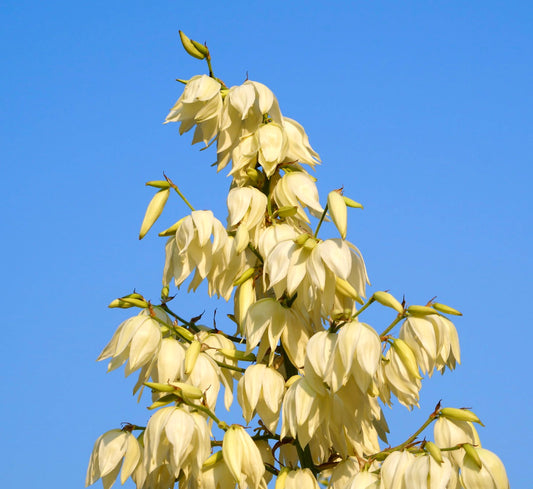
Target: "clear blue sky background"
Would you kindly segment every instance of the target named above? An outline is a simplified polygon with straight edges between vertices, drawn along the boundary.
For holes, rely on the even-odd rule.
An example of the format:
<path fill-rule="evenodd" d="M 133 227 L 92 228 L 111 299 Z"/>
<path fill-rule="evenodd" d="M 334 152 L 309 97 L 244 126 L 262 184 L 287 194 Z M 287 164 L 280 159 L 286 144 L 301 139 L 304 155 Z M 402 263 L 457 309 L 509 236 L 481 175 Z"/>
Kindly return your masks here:
<path fill-rule="evenodd" d="M 464 362 L 456 372 L 424 381 L 421 409 L 410 413 L 398 404 L 389 414 L 393 442 L 400 442 L 420 424 L 441 397 L 447 405 L 472 407 L 488 427 L 480 429 L 482 444 L 504 459 L 513 489 L 530 488 L 531 394 L 531 294 L 532 66 L 533 6 L 529 1 L 281 1 L 259 2 L 97 1 L 85 2 L 5 0 L 0 9 L 2 51 L 0 157 L 2 168 L 2 269 L 3 333 L 0 345 L 3 363 L 1 469 L 2 487 L 82 488 L 87 462 L 95 438 L 124 421 L 146 423 L 145 401 L 138 405 L 131 396 L 132 378 L 124 382 L 122 370 L 108 375 L 95 358 L 128 312 L 106 309 L 110 300 L 136 288 L 149 297 L 159 297 L 164 243 L 154 234 L 139 242 L 136 235 L 151 193 L 143 184 L 167 171 L 198 208 L 212 208 L 223 221 L 228 178 L 209 167 L 214 154 L 190 147 L 190 134 L 180 139 L 176 126 L 160 124 L 182 90 L 174 80 L 205 71 L 203 63 L 186 56 L 178 43 L 177 28 L 210 45 L 216 74 L 230 84 L 240 84 L 246 77 L 266 83 L 277 94 L 283 113 L 303 123 L 324 164 L 317 170 L 323 201 L 328 191 L 343 185 L 347 195 L 365 204 L 365 210 L 349 214 L 349 237 L 362 251 L 375 289 L 388 289 L 412 303 L 423 303 L 433 296 L 465 312 L 458 324 Z M 184 294 L 176 298 L 176 307 L 187 317 L 205 310 L 209 319 L 216 304 Z M 188 211 L 180 202 L 171 201 L 159 228 L 166 227 Z M 230 307 L 219 304 L 219 319 Z"/>

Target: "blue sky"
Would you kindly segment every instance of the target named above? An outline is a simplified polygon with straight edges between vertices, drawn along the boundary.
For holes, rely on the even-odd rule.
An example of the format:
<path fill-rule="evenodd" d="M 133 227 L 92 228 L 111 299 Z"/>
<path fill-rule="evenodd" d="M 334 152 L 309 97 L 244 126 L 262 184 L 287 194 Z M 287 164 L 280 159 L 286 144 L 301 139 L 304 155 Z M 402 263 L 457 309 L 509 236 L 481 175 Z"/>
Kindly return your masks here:
<path fill-rule="evenodd" d="M 398 404 L 389 414 L 392 442 L 406 438 L 442 398 L 447 405 L 472 407 L 488 427 L 480 430 L 482 444 L 503 458 L 513 489 L 528 488 L 531 388 L 528 332 L 532 267 L 531 216 L 533 6 L 527 1 L 491 1 L 197 2 L 85 2 L 6 0 L 0 12 L 2 52 L 0 158 L 4 183 L 2 195 L 4 237 L 0 244 L 3 271 L 4 333 L 1 347 L 5 370 L 0 411 L 3 422 L 2 477 L 5 487 L 23 487 L 28 481 L 56 489 L 82 487 L 91 446 L 100 434 L 126 421 L 142 424 L 148 418 L 143 402 L 138 406 L 131 396 L 132 378 L 124 382 L 122 371 L 109 374 L 94 360 L 128 312 L 106 309 L 109 301 L 136 288 L 149 297 L 159 297 L 164 244 L 154 234 L 139 242 L 136 237 L 151 192 L 143 183 L 168 174 L 198 208 L 211 208 L 223 220 L 228 179 L 210 168 L 214 153 L 190 146 L 191 135 L 179 138 L 176 126 L 160 124 L 182 89 L 174 80 L 205 72 L 204 64 L 187 56 L 178 43 L 178 28 L 210 46 L 215 73 L 230 86 L 249 78 L 267 84 L 277 95 L 283 113 L 303 123 L 324 164 L 316 171 L 323 202 L 329 190 L 343 186 L 346 194 L 365 205 L 365 210 L 350 213 L 348 238 L 362 250 L 375 291 L 386 289 L 417 304 L 435 296 L 465 313 L 457 322 L 464 362 L 456 372 L 424 381 L 421 409 L 410 413 Z M 228 313 L 229 306 L 182 294 L 175 300 L 184 316 L 193 316 L 205 309 L 207 319 L 215 308 Z M 162 216 L 161 228 L 188 212 L 175 200 Z"/>

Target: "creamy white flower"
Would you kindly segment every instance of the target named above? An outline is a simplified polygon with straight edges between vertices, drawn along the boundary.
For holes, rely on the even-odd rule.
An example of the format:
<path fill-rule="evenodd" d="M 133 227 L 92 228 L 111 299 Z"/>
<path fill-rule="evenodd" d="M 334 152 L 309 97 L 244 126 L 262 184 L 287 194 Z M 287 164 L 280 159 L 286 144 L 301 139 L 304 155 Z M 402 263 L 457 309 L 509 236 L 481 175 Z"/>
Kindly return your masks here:
<path fill-rule="evenodd" d="M 289 162 L 293 161 L 297 161 L 301 163 L 307 164 L 313 167 L 320 162 L 320 157 L 312 148 L 309 143 L 309 139 L 303 127 L 296 121 L 285 116 L 283 119 L 283 125 L 288 141 L 288 146 L 285 159 Z"/>
<path fill-rule="evenodd" d="M 320 489 L 317 481 L 310 469 L 304 468 L 306 469 L 298 469 L 289 471 L 284 478 L 283 484 L 280 486 L 276 483 L 276 489 Z"/>
<path fill-rule="evenodd" d="M 415 456 L 407 451 L 395 451 L 388 456 L 383 463 L 381 469 L 381 489 L 416 489 L 406 484 L 404 476 L 406 472 L 415 461 Z"/>
<path fill-rule="evenodd" d="M 371 383 L 375 376 L 380 363 L 381 353 L 381 341 L 379 336 L 375 330 L 367 324 L 356 321 L 350 321 L 344 325 L 339 329 L 334 356 L 334 364 L 332 368 L 332 373 L 331 386 L 334 391 L 338 390 L 341 386 L 346 384 L 349 376 L 353 377 L 362 393 L 366 393 Z"/>
<path fill-rule="evenodd" d="M 415 356 L 417 363 L 423 374 L 427 374 L 431 375 L 433 372 L 437 355 L 437 339 L 435 329 L 433 323 L 428 319 L 432 316 L 422 317 L 410 316 L 404 322 L 400 330 L 399 337 L 408 344 Z"/>
<path fill-rule="evenodd" d="M 388 395 L 389 390 L 398 398 L 399 402 L 410 409 L 414 406 L 418 406 L 419 394 L 421 387 L 420 377 L 414 375 L 413 369 L 408 366 L 395 349 L 391 347 L 387 352 L 384 359 L 381 363 L 380 368 L 383 371 L 379 377 L 380 381 L 380 396 L 383 401 L 390 404 L 390 399 Z M 411 364 L 416 364 L 414 355 L 411 350 Z"/>
<path fill-rule="evenodd" d="M 102 351 L 97 359 L 98 361 L 112 358 L 108 366 L 108 371 L 111 371 L 119 367 L 127 361 L 125 373 L 127 375 L 140 368 L 150 364 L 159 350 L 162 338 L 161 331 L 161 325 L 151 314 L 150 310 L 144 309 L 136 316 L 132 317 L 120 324 L 110 341 Z M 156 318 L 170 326 L 172 322 L 165 312 L 156 306 L 151 308 Z"/>
<path fill-rule="evenodd" d="M 335 466 L 331 473 L 328 486 L 328 489 L 347 489 L 347 486 L 350 482 L 360 471 L 359 463 L 356 457 L 348 457 L 347 459 L 343 460 Z"/>
<path fill-rule="evenodd" d="M 455 369 L 457 363 L 461 363 L 459 339 L 456 328 L 452 322 L 447 318 L 442 316 L 433 315 L 428 318 L 434 325 L 437 337 L 437 356 L 435 364 L 436 369 L 442 373 L 444 372 L 445 366 L 452 370 Z"/>
<path fill-rule="evenodd" d="M 235 489 L 235 481 L 229 469 L 223 459 L 219 459 L 215 464 L 203 468 L 199 480 L 199 486 L 203 489 Z"/>
<path fill-rule="evenodd" d="M 261 483 L 265 470 L 264 464 L 259 450 L 250 436 L 246 432 L 242 426 L 232 424 L 226 432 L 223 439 L 222 450 L 224 460 L 235 481 L 236 481 L 241 489 L 245 489 L 249 487 L 257 489 Z"/>
<path fill-rule="evenodd" d="M 299 220 L 309 223 L 309 219 L 304 211 L 304 207 L 308 208 L 311 214 L 315 217 L 320 217 L 323 211 L 321 204 L 320 206 L 318 191 L 315 184 L 315 179 L 305 172 L 297 171 L 285 174 L 278 182 L 274 189 L 273 197 L 278 207 L 292 206 L 296 206 L 298 210 L 296 215 Z"/>
<path fill-rule="evenodd" d="M 274 434 L 279 420 L 281 404 L 285 390 L 285 381 L 282 375 L 278 371 L 273 368 L 263 364 L 256 364 L 248 367 L 238 383 L 238 399 L 243 411 L 243 416 L 248 424 L 256 413 L 257 413 L 269 430 Z"/>
<path fill-rule="evenodd" d="M 407 467 L 404 477 L 407 489 L 447 489 L 454 471 L 450 462 L 448 459 L 443 459 L 441 465 L 428 455 L 417 456 L 412 464 Z"/>
<path fill-rule="evenodd" d="M 120 478 L 122 485 L 132 475 L 141 459 L 141 449 L 138 440 L 129 432 L 117 429 L 114 429 L 103 434 L 96 441 L 90 459 L 86 477 L 85 485 L 89 486 L 101 478 L 103 483 L 104 489 L 109 489 L 114 483 L 122 466 L 121 478 Z"/>
<path fill-rule="evenodd" d="M 198 278 L 193 279 L 192 287 L 198 286 L 199 282 L 206 277 L 217 258 L 224 248 L 228 237 L 224 226 L 214 217 L 212 211 L 194 211 L 183 219 L 176 233 L 175 238 L 170 238 L 166 246 L 166 257 L 163 281 L 167 286 L 173 276 L 177 286 L 181 285 L 195 268 Z"/>
<path fill-rule="evenodd" d="M 462 484 L 465 489 L 509 489 L 509 483 L 504 465 L 496 455 L 488 450 L 476 447 L 475 449 L 483 466 L 480 468 L 468 454 L 465 454 L 461 467 L 461 472 L 460 479 Z"/>
<path fill-rule="evenodd" d="M 200 75 L 192 77 L 185 87 L 184 91 L 176 103 L 172 108 L 166 118 L 165 123 L 172 122 L 181 122 L 179 130 L 180 134 L 187 132 L 196 124 L 197 126 L 193 139 L 193 144 L 202 141 L 207 145 L 217 134 L 223 106 L 222 97 L 220 92 L 221 86 L 215 79 L 206 75 Z"/>
<path fill-rule="evenodd" d="M 199 413 L 191 412 L 182 407 L 165 407 L 155 412 L 148 422 L 144 436 L 145 449 L 144 454 L 145 469 L 148 475 L 167 463 L 169 471 L 176 479 L 182 474 L 185 479 L 198 477 L 203 463 L 209 455 L 211 446 L 210 441 L 210 431 L 206 421 Z"/>

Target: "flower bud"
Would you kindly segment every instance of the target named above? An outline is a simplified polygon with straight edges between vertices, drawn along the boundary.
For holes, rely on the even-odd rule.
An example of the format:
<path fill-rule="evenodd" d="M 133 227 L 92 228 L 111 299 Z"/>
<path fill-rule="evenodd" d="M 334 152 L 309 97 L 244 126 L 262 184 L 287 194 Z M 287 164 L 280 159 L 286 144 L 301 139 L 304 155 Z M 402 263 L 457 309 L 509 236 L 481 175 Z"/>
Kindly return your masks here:
<path fill-rule="evenodd" d="M 243 272 L 233 283 L 233 286 L 238 286 L 242 284 L 247 280 L 253 276 L 256 270 L 255 268 L 249 268 Z"/>
<path fill-rule="evenodd" d="M 170 192 L 169 188 L 160 190 L 156 193 L 150 202 L 148 206 L 142 223 L 141 228 L 139 235 L 139 239 L 142 239 L 160 216 L 168 199 Z"/>
<path fill-rule="evenodd" d="M 283 218 L 290 217 L 294 216 L 297 212 L 299 207 L 295 206 L 284 206 L 275 211 L 278 216 Z"/>
<path fill-rule="evenodd" d="M 443 462 L 442 454 L 440 448 L 432 442 L 431 441 L 427 441 L 424 446 L 424 448 L 433 458 L 437 463 L 442 464 Z"/>
<path fill-rule="evenodd" d="M 214 453 L 204 462 L 202 466 L 202 470 L 205 470 L 215 466 L 217 463 L 223 460 L 223 456 L 222 451 L 219 451 Z"/>
<path fill-rule="evenodd" d="M 412 305 L 407 308 L 407 310 L 408 314 L 418 316 L 424 316 L 438 314 L 435 309 L 432 308 L 432 307 L 416 305 Z"/>
<path fill-rule="evenodd" d="M 347 209 L 346 204 L 340 192 L 336 191 L 333 191 L 328 194 L 327 200 L 328 204 L 328 208 L 332 219 L 340 234 L 343 240 L 346 238 L 347 228 Z"/>
<path fill-rule="evenodd" d="M 351 298 L 363 306 L 364 302 L 358 294 L 354 287 L 347 281 L 336 276 L 335 279 L 335 288 L 340 294 L 345 296 Z"/>
<path fill-rule="evenodd" d="M 252 353 L 248 353 L 239 350 L 227 348 L 222 348 L 217 351 L 229 359 L 232 359 L 252 362 L 256 360 L 256 356 Z"/>
<path fill-rule="evenodd" d="M 175 324 L 174 329 L 181 337 L 187 341 L 191 342 L 194 340 L 194 336 L 190 331 L 183 327 Z"/>
<path fill-rule="evenodd" d="M 197 359 L 201 351 L 201 343 L 197 340 L 193 340 L 186 352 L 185 357 L 185 374 L 188 375 L 191 373 L 194 368 Z"/>
<path fill-rule="evenodd" d="M 471 460 L 480 470 L 483 466 L 482 462 L 476 450 L 471 444 L 465 443 L 463 447 L 465 451 L 465 459 L 467 458 Z"/>
<path fill-rule="evenodd" d="M 472 411 L 465 409 L 455 408 L 451 408 L 447 407 L 440 410 L 440 414 L 445 417 L 454 420 L 476 422 L 483 426 L 483 424 L 477 416 Z"/>
<path fill-rule="evenodd" d="M 185 218 L 186 217 L 182 218 L 170 227 L 163 231 L 158 234 L 161 237 L 174 236 L 181 225 Z"/>
<path fill-rule="evenodd" d="M 180 29 L 179 33 L 182 44 L 187 53 L 192 56 L 198 59 L 203 59 L 207 56 L 201 52 L 193 43 L 190 38 L 188 38 Z"/>
<path fill-rule="evenodd" d="M 443 304 L 437 303 L 433 303 L 432 306 L 433 308 L 442 313 L 447 314 L 453 315 L 462 316 L 461 312 L 449 306 Z"/>
<path fill-rule="evenodd" d="M 392 344 L 392 346 L 396 352 L 409 373 L 414 377 L 420 379 L 422 378 L 419 373 L 419 371 L 414 354 L 412 350 L 403 340 L 399 339 L 395 339 Z"/>
<path fill-rule="evenodd" d="M 398 300 L 388 292 L 381 291 L 377 291 L 372 296 L 377 302 L 387 307 L 392 308 L 401 314 L 404 310 L 402 306 Z"/>
<path fill-rule="evenodd" d="M 158 180 L 156 181 L 150 181 L 145 183 L 146 186 L 148 186 L 161 189 L 166 189 L 170 188 L 170 184 L 168 181 L 164 180 Z"/>
<path fill-rule="evenodd" d="M 130 307 L 135 307 L 146 308 L 148 307 L 148 303 L 144 300 L 128 297 L 124 297 L 118 299 L 121 304 L 125 304 L 129 306 Z"/>
<path fill-rule="evenodd" d="M 364 209 L 363 205 L 345 196 L 343 196 L 344 201 L 347 207 Z"/>

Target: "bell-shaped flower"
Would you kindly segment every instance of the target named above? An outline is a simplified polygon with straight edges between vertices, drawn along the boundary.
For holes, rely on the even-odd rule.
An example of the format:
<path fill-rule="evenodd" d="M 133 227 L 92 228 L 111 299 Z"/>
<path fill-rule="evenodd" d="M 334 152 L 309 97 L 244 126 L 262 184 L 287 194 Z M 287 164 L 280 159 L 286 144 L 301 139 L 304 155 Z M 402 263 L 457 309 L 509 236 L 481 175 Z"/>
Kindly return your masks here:
<path fill-rule="evenodd" d="M 456 328 L 452 322 L 448 318 L 441 316 L 433 315 L 428 318 L 434 325 L 437 337 L 437 356 L 435 364 L 436 369 L 442 373 L 447 366 L 451 370 L 455 369 L 457 363 L 461 362 L 459 340 Z"/>
<path fill-rule="evenodd" d="M 311 214 L 315 217 L 320 217 L 323 212 L 322 206 L 320 205 L 318 191 L 315 183 L 315 179 L 305 172 L 299 171 L 286 173 L 278 182 L 274 189 L 273 198 L 279 208 L 289 206 L 293 206 L 297 207 L 297 213 L 295 217 L 309 224 L 309 219 L 304 211 L 304 207 L 308 208 Z"/>
<path fill-rule="evenodd" d="M 322 394 L 327 394 L 326 386 L 331 384 L 332 356 L 337 340 L 337 335 L 326 331 L 321 331 L 314 334 L 309 340 L 306 347 L 306 352 L 304 370 L 306 380 L 310 383 L 314 390 Z"/>
<path fill-rule="evenodd" d="M 213 78 L 206 75 L 199 75 L 190 79 L 186 85 L 183 93 L 170 111 L 166 118 L 165 123 L 172 122 L 181 122 L 179 130 L 180 134 L 187 132 L 195 125 L 197 125 L 193 139 L 193 144 L 202 141 L 207 145 L 217 134 L 223 106 L 222 96 L 220 92 L 221 84 Z"/>
<path fill-rule="evenodd" d="M 273 368 L 263 364 L 256 364 L 248 367 L 238 383 L 238 400 L 243 412 L 243 416 L 248 424 L 256 413 L 257 413 L 262 420 L 269 431 L 275 433 L 276 427 L 278 423 L 282 400 L 285 390 L 285 381 L 282 375 L 278 371 Z"/>
<path fill-rule="evenodd" d="M 96 441 L 90 459 L 86 477 L 85 485 L 89 486 L 101 478 L 103 483 L 104 489 L 109 489 L 114 483 L 121 468 L 122 470 L 120 479 L 122 484 L 133 474 L 141 459 L 141 449 L 138 440 L 130 432 L 118 429 L 114 429 L 103 434 Z"/>
<path fill-rule="evenodd" d="M 346 487 L 350 482 L 360 471 L 359 462 L 356 457 L 348 457 L 336 465 L 331 472 L 331 475 L 329 480 L 328 489 L 346 489 Z"/>
<path fill-rule="evenodd" d="M 465 453 L 461 466 L 461 471 L 460 478 L 462 486 L 466 489 L 509 489 L 509 483 L 504 465 L 498 457 L 492 452 L 482 448 L 476 447 L 475 450 L 478 459 L 481 463 L 481 467 L 468 453 Z"/>
<path fill-rule="evenodd" d="M 210 432 L 206 420 L 198 413 L 189 411 L 182 407 L 165 407 L 155 412 L 148 422 L 145 430 L 144 439 L 145 446 L 144 455 L 145 468 L 148 475 L 162 466 L 168 464 L 168 470 L 176 480 L 181 475 L 186 479 L 199 477 L 202 464 L 209 456 L 211 447 L 210 438 Z"/>
<path fill-rule="evenodd" d="M 386 384 L 384 390 L 380 389 L 380 395 L 385 403 L 391 403 L 385 393 L 388 389 L 398 398 L 399 402 L 410 409 L 414 406 L 418 406 L 419 394 L 421 387 L 420 377 L 414 354 L 410 348 L 401 340 L 397 339 L 389 349 L 381 363 L 382 375 L 380 378 L 381 385 Z"/>
<path fill-rule="evenodd" d="M 424 317 L 410 316 L 404 322 L 400 330 L 399 336 L 411 349 L 415 355 L 416 361 L 423 374 L 427 374 L 431 375 L 433 372 L 437 355 L 437 337 L 433 323 Z"/>
<path fill-rule="evenodd" d="M 222 444 L 222 450 L 224 461 L 234 479 L 238 484 L 240 489 L 244 489 L 248 488 L 257 489 L 260 485 L 265 471 L 265 467 L 259 450 L 254 442 L 242 426 L 237 425 L 233 425 L 229 427 L 224 436 Z"/>
<path fill-rule="evenodd" d="M 372 472 L 368 471 L 362 471 L 357 474 L 348 484 L 344 489 L 378 489 L 383 486 L 380 485 L 380 479 L 378 475 Z"/>
<path fill-rule="evenodd" d="M 381 467 L 381 484 L 384 489 L 416 489 L 406 483 L 404 476 L 414 462 L 416 457 L 408 451 L 395 451 L 386 458 Z"/>
<path fill-rule="evenodd" d="M 228 237 L 224 226 L 213 215 L 211 211 L 199 210 L 193 212 L 182 220 L 175 237 L 170 239 L 166 246 L 166 257 L 164 273 L 164 281 L 167 285 L 173 276 L 177 287 L 196 269 L 199 281 L 205 278 L 216 260 L 217 254 L 223 250 Z"/>
<path fill-rule="evenodd" d="M 127 361 L 125 372 L 126 377 L 134 371 L 151 363 L 159 350 L 162 341 L 161 326 L 161 322 L 170 326 L 172 322 L 165 312 L 156 306 L 150 309 L 144 309 L 136 316 L 132 317 L 120 324 L 110 341 L 102 351 L 97 359 L 98 361 L 112 358 L 108 366 L 108 371 L 111 371 L 119 367 Z"/>
<path fill-rule="evenodd" d="M 407 489 L 446 489 L 453 486 L 448 485 L 454 474 L 454 469 L 448 459 L 443 459 L 442 463 L 437 462 L 429 455 L 417 456 L 412 464 L 408 466 L 404 476 Z"/>
<path fill-rule="evenodd" d="M 332 388 L 335 392 L 343 385 L 347 383 L 349 377 L 352 376 L 362 393 L 366 393 L 371 383 L 375 376 L 380 363 L 381 355 L 381 341 L 379 336 L 375 330 L 367 324 L 356 321 L 350 321 L 339 328 L 335 349 L 331 383 Z"/>
<path fill-rule="evenodd" d="M 320 424 L 327 417 L 329 413 L 326 397 L 318 394 L 304 376 L 296 380 L 288 389 L 284 398 L 282 410 L 282 419 L 281 438 L 288 436 L 298 439 L 301 446 L 305 447 L 314 435 Z"/>
<path fill-rule="evenodd" d="M 275 123 L 262 124 L 255 133 L 258 149 L 258 162 L 263 168 L 267 177 L 269 177 L 273 175 L 277 167 L 285 158 L 288 142 L 283 126 Z"/>
<path fill-rule="evenodd" d="M 283 125 L 286 136 L 288 140 L 288 146 L 285 158 L 286 162 L 291 162 L 296 161 L 300 163 L 308 164 L 312 167 L 320 163 L 320 156 L 310 147 L 309 139 L 303 127 L 296 121 L 285 116 L 283 119 Z"/>
<path fill-rule="evenodd" d="M 309 468 L 305 468 L 303 469 L 297 469 L 288 471 L 285 473 L 280 473 L 277 480 L 281 483 L 276 483 L 275 489 L 320 489 L 317 480 Z"/>
<path fill-rule="evenodd" d="M 222 452 L 215 452 L 204 464 L 199 480 L 199 486 L 203 489 L 235 489 L 235 481 L 232 476 L 230 471 L 222 457 Z"/>

